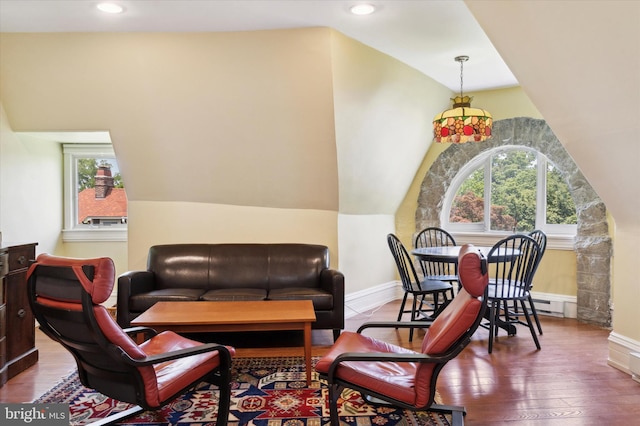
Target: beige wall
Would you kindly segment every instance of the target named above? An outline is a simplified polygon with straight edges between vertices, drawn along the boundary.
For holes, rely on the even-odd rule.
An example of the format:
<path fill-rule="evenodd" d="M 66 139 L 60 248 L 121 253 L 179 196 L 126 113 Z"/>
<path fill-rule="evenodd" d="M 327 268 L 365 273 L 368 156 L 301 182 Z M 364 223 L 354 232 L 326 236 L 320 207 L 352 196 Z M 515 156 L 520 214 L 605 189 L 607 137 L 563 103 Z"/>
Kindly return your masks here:
<path fill-rule="evenodd" d="M 339 222 L 340 268 L 347 278 L 349 293 L 362 290 L 397 279 L 397 272 L 386 241 L 386 234 L 396 232 L 394 224 L 395 212 L 413 178 L 415 169 L 420 163 L 430 144 L 428 137 L 432 125 L 423 117 L 434 115 L 436 110 L 441 107 L 441 99 L 450 93 L 447 89 L 424 75 L 392 58 L 336 32 L 332 32 L 332 64 L 336 141 L 338 161 L 340 211 Z"/>
<path fill-rule="evenodd" d="M 112 139 L 130 203 L 129 264 L 138 266 L 150 245 L 170 240 L 219 242 L 232 240 L 277 241 L 306 238 L 329 246 L 337 263 L 337 241 L 338 179 L 334 131 L 329 29 L 316 29 L 243 33 L 137 34 L 1 34 L 2 57 L 0 87 L 9 122 L 15 131 L 108 130 Z"/>

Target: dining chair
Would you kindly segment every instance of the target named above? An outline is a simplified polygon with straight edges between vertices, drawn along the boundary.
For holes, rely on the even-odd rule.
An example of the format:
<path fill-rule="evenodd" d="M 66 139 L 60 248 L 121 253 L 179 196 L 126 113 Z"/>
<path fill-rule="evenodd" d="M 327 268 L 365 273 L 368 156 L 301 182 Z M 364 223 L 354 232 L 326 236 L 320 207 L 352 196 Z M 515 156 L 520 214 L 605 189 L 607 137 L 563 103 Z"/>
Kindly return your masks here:
<path fill-rule="evenodd" d="M 465 407 L 461 406 L 442 405 L 435 400 L 437 378 L 444 366 L 467 346 L 481 321 L 486 308 L 487 271 L 486 260 L 480 251 L 471 245 L 466 245 L 461 248 L 458 260 L 461 286 L 455 297 L 442 311 L 436 319 L 429 323 L 419 351 L 414 351 L 367 336 L 364 330 L 397 327 L 416 328 L 416 323 L 370 322 L 363 324 L 356 332 L 344 331 L 328 352 L 317 363 L 316 370 L 328 383 L 329 393 L 330 425 L 340 425 L 337 402 L 345 388 L 356 390 L 367 400 L 374 398 L 388 404 L 415 411 L 422 410 L 449 413 L 452 418 L 452 425 L 456 426 L 464 424 Z"/>
<path fill-rule="evenodd" d="M 454 283 L 458 282 L 457 263 L 432 261 L 423 259 L 418 260 L 425 278 L 434 279 Z M 431 247 L 457 246 L 455 240 L 450 233 L 443 229 L 438 227 L 429 227 L 420 231 L 416 236 L 414 244 L 414 248 Z M 453 297 L 453 293 L 450 295 Z"/>
<path fill-rule="evenodd" d="M 395 234 L 388 234 L 387 239 L 388 244 L 396 264 L 404 292 L 398 316 L 397 321 L 401 321 L 403 314 L 410 313 L 410 321 L 416 321 L 427 312 L 431 312 L 431 316 L 427 316 L 427 318 L 436 318 L 441 307 L 439 296 L 442 295 L 444 299 L 442 303 L 445 304 L 450 300 L 446 293 L 452 292 L 452 285 L 444 281 L 432 279 L 424 279 L 420 280 L 416 271 L 411 257 L 402 243 Z M 426 295 L 432 295 L 433 302 L 428 309 L 423 309 Z M 405 310 L 405 306 L 409 295 L 412 295 L 412 306 L 411 310 Z M 412 341 L 414 328 L 411 328 L 409 332 L 409 341 Z M 420 301 L 420 308 L 418 308 L 417 302 Z"/>
<path fill-rule="evenodd" d="M 547 243 L 547 236 L 543 231 L 539 230 L 535 230 L 527 234 L 531 237 L 537 242 L 540 248 L 540 258 L 541 260 L 545 252 Z M 541 325 L 533 299 L 529 293 L 528 303 L 540 335 L 543 334 Z M 533 282 L 531 282 L 531 286 L 529 290 L 531 292 L 533 286 Z"/>
<path fill-rule="evenodd" d="M 79 379 L 84 386 L 116 400 L 131 403 L 132 407 L 104 418 L 98 424 L 113 424 L 143 411 L 160 409 L 180 395 L 204 381 L 217 385 L 219 390 L 217 425 L 227 425 L 231 388 L 231 358 L 235 352 L 235 348 L 213 343 L 201 343 L 169 331 L 158 333 L 147 327 L 120 328 L 103 304 L 110 296 L 114 285 L 115 267 L 111 258 L 74 259 L 41 254 L 29 269 L 27 290 L 30 306 L 44 334 L 60 344 L 72 354 L 76 362 Z"/>
<path fill-rule="evenodd" d="M 512 329 L 515 334 L 515 325 L 520 324 L 528 326 L 537 349 L 541 349 L 529 312 L 525 304 L 529 299 L 532 280 L 541 257 L 540 247 L 536 241 L 528 235 L 520 234 L 515 234 L 501 240 L 492 247 L 487 256 L 493 261 L 489 265 L 488 308 L 489 324 L 484 326 L 489 329 L 488 353 L 492 352 L 494 340 L 497 336 L 498 328 Z M 508 306 L 512 304 L 519 304 L 525 318 L 526 322 L 521 321 L 519 314 L 512 312 Z"/>

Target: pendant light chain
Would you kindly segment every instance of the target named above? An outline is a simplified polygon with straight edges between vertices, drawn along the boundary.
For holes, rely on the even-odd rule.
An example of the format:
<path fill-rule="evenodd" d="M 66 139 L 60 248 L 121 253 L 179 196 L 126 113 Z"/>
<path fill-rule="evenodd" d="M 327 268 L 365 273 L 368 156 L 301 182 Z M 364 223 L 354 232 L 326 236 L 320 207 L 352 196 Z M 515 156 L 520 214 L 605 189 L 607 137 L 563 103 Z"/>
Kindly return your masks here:
<path fill-rule="evenodd" d="M 464 62 L 462 61 L 460 61 L 460 96 L 463 97 L 463 66 Z"/>
<path fill-rule="evenodd" d="M 470 58 L 467 56 L 457 56 L 454 60 L 460 63 L 460 96 L 462 99 L 463 95 L 463 64 Z"/>

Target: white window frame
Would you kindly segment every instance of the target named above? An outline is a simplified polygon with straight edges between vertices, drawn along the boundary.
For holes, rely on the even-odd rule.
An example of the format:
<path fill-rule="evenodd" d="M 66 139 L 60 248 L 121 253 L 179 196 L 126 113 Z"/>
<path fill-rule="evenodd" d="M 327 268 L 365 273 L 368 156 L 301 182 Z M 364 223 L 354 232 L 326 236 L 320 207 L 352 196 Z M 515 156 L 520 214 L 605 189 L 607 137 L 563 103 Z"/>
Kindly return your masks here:
<path fill-rule="evenodd" d="M 502 152 L 516 150 L 527 150 L 536 154 L 538 162 L 537 185 L 536 229 L 540 229 L 547 234 L 549 248 L 572 250 L 575 236 L 577 232 L 577 225 L 546 224 L 546 171 L 548 160 L 545 155 L 534 149 L 521 146 L 506 145 L 486 151 L 469 161 L 452 180 L 451 184 L 445 194 L 440 220 L 444 227 L 455 236 L 460 236 L 462 240 L 476 244 L 493 245 L 497 240 L 511 234 L 507 231 L 499 231 L 491 230 L 490 223 L 490 199 L 486 192 L 491 190 L 491 157 Z M 484 204 L 485 213 L 483 222 L 475 223 L 463 223 L 449 222 L 450 211 L 456 194 L 459 188 L 468 177 L 479 168 L 484 166 L 485 191 Z"/>
<path fill-rule="evenodd" d="M 81 241 L 85 242 L 112 241 L 127 241 L 127 224 L 111 226 L 107 228 L 78 223 L 77 210 L 77 160 L 85 158 L 104 158 L 117 160 L 112 144 L 102 143 L 90 144 L 71 143 L 63 145 L 64 169 L 64 227 L 62 231 L 63 241 L 68 242 Z"/>

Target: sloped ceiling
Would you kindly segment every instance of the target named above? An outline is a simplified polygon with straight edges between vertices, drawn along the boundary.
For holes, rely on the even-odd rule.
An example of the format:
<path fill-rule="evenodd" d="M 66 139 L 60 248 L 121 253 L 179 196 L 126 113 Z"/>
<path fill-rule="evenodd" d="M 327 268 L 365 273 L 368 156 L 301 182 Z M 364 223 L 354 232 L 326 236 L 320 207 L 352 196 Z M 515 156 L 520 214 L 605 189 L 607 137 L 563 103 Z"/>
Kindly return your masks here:
<path fill-rule="evenodd" d="M 638 226 L 638 213 L 640 206 L 640 128 L 640 1 L 593 1 L 587 2 L 551 1 L 468 1 L 466 3 L 526 92 L 607 206 L 618 224 Z"/>

